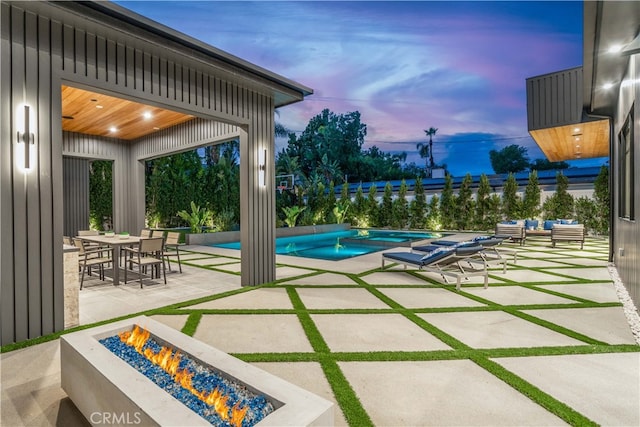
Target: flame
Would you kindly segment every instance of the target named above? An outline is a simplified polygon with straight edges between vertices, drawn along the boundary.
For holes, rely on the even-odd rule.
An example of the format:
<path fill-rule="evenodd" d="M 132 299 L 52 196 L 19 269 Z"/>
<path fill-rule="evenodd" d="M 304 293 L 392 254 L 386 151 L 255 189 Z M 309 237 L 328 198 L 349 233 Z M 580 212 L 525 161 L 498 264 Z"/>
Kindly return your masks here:
<path fill-rule="evenodd" d="M 229 397 L 222 394 L 222 392 L 217 388 L 209 393 L 204 390 L 200 391 L 195 388 L 192 384 L 192 379 L 194 374 L 185 369 L 178 371 L 181 354 L 169 347 L 163 346 L 157 354 L 150 348 L 143 349 L 150 336 L 150 332 L 135 325 L 133 331 L 125 331 L 119 334 L 120 340 L 126 344 L 133 347 L 140 354 L 172 376 L 174 381 L 213 408 L 221 419 L 237 427 L 241 427 L 243 420 L 248 409 L 247 405 L 241 409 L 238 401 L 232 408 L 227 404 Z"/>

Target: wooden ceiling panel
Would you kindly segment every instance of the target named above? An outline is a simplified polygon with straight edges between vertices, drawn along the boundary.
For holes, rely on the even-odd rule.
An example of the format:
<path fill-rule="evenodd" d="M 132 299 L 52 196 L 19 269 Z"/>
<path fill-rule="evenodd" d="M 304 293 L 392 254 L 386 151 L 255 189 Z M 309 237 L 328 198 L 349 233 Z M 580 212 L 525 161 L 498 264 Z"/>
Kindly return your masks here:
<path fill-rule="evenodd" d="M 588 158 L 605 157 L 609 155 L 609 127 L 608 120 L 601 120 L 551 128 L 530 131 L 531 135 L 543 152 L 549 161 L 555 162 Z"/>
<path fill-rule="evenodd" d="M 156 131 L 170 127 L 195 118 L 193 116 L 97 93 L 62 85 L 62 128 L 66 131 L 117 138 L 127 140 L 133 140 Z M 146 112 L 150 117 L 145 117 Z"/>

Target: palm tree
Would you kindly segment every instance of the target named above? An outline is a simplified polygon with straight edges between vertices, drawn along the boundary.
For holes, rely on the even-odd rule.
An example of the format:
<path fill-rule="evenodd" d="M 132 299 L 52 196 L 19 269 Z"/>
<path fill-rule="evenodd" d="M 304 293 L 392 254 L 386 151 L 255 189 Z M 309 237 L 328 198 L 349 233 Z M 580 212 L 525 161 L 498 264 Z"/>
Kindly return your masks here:
<path fill-rule="evenodd" d="M 288 137 L 291 132 L 289 129 L 288 129 L 282 124 L 278 122 L 275 122 L 274 127 L 274 131 L 275 137 Z"/>
<path fill-rule="evenodd" d="M 417 143 L 416 148 L 420 157 L 425 159 L 425 170 L 428 171 L 428 163 L 429 147 L 427 143 L 425 143 L 421 142 Z"/>
<path fill-rule="evenodd" d="M 431 177 L 431 171 L 433 170 L 434 166 L 433 153 L 432 142 L 432 138 L 436 133 L 438 129 L 436 128 L 431 127 L 427 130 L 424 130 L 427 136 L 428 134 L 429 138 L 429 153 L 430 157 L 429 162 L 429 170 L 430 174 L 429 174 Z"/>

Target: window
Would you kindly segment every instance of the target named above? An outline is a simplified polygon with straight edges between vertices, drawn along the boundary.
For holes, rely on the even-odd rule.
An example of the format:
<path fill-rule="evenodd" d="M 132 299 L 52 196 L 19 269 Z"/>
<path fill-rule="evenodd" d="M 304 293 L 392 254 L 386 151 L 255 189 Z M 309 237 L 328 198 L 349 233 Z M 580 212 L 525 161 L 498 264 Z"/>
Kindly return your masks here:
<path fill-rule="evenodd" d="M 635 219 L 634 206 L 634 146 L 633 123 L 633 105 L 629 114 L 619 134 L 619 165 L 620 169 L 619 180 L 619 187 L 620 191 L 619 198 L 619 217 L 632 220 Z"/>

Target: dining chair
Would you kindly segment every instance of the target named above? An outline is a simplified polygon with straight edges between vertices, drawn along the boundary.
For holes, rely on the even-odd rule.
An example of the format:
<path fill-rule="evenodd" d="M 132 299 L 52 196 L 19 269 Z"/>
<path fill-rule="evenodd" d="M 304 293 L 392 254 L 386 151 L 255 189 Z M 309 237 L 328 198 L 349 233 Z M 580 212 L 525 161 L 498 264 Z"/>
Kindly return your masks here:
<path fill-rule="evenodd" d="M 90 275 L 92 266 L 99 266 L 99 278 L 104 281 L 105 279 L 104 269 L 105 265 L 113 262 L 113 256 L 112 258 L 113 249 L 97 248 L 88 246 L 86 242 L 80 238 L 73 238 L 74 245 L 79 248 L 79 265 L 82 270 L 80 289 L 82 290 L 85 273 L 88 269 Z"/>
<path fill-rule="evenodd" d="M 152 237 L 152 231 L 149 229 L 142 229 L 140 232 L 140 237 L 143 238 L 147 238 Z"/>
<path fill-rule="evenodd" d="M 99 236 L 100 234 L 101 233 L 97 230 L 78 230 L 77 236 L 81 237 L 84 236 Z M 91 242 L 85 241 L 84 243 L 85 247 L 89 249 L 98 248 L 106 248 L 108 251 L 108 246 L 102 245 L 98 243 Z"/>
<path fill-rule="evenodd" d="M 152 231 L 151 229 L 151 237 L 164 237 L 164 230 L 153 229 Z"/>
<path fill-rule="evenodd" d="M 180 273 L 182 273 L 181 264 L 180 260 L 179 247 L 183 244 L 179 243 L 180 236 L 180 232 L 167 232 L 164 246 L 163 255 L 167 260 L 169 267 L 170 272 L 171 270 L 171 264 L 170 257 L 175 256 L 177 257 L 177 261 L 179 268 Z"/>
<path fill-rule="evenodd" d="M 166 283 L 166 273 L 163 252 L 163 238 L 144 238 L 139 241 L 138 247 L 134 249 L 125 247 L 122 250 L 131 254 L 127 261 L 130 265 L 134 264 L 138 265 L 139 278 L 141 289 L 143 286 L 142 278 L 143 274 L 143 270 L 147 267 L 151 267 L 151 278 L 153 278 L 153 274 L 159 267 L 162 263 L 162 269 L 165 285 Z M 127 268 L 125 268 L 124 275 L 124 283 L 127 284 Z"/>

